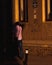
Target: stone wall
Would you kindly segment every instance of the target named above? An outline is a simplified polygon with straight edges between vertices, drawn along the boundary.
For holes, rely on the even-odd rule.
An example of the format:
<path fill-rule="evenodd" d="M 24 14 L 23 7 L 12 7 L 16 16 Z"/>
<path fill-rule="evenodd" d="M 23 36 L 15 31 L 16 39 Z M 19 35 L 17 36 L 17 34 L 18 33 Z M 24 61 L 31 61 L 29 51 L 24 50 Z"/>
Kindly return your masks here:
<path fill-rule="evenodd" d="M 23 31 L 23 40 L 52 40 L 52 21 L 45 21 L 43 24 L 42 17 L 42 0 L 38 1 L 40 0 L 37 0 L 38 6 L 35 8 L 34 9 L 32 5 L 33 1 L 32 3 L 33 0 L 28 0 L 28 22 L 26 23 L 25 24 Z M 37 18 L 35 20 L 34 17 L 34 11 L 35 9 Z M 30 3 L 29 4 L 29 2 L 30 2 Z"/>

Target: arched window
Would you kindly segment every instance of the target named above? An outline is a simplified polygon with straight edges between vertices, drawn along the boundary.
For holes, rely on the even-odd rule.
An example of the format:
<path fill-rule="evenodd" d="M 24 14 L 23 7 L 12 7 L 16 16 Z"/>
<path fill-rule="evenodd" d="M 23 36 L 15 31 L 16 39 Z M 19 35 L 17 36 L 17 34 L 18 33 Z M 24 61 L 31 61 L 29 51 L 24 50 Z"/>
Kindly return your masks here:
<path fill-rule="evenodd" d="M 27 22 L 28 20 L 28 0 L 13 0 L 13 14 L 14 16 L 13 17 L 14 21 L 19 22 L 17 21 L 23 22 Z"/>
<path fill-rule="evenodd" d="M 47 21 L 51 21 L 52 19 L 52 3 L 51 5 L 52 1 L 52 0 L 46 0 L 45 3 L 45 9 L 46 13 L 45 11 L 46 15 L 46 19 Z"/>
<path fill-rule="evenodd" d="M 42 0 L 42 18 L 43 22 L 46 21 L 52 21 L 52 0 Z"/>

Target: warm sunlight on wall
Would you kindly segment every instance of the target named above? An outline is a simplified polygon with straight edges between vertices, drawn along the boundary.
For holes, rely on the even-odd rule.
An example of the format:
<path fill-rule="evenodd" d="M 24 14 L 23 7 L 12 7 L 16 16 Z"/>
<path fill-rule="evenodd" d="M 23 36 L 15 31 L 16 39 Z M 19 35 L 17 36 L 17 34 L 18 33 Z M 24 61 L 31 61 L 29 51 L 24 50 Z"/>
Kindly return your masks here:
<path fill-rule="evenodd" d="M 19 20 L 19 2 L 18 1 L 20 0 L 15 0 L 15 21 L 18 22 Z"/>
<path fill-rule="evenodd" d="M 42 21 L 45 22 L 45 0 L 42 0 Z"/>
<path fill-rule="evenodd" d="M 20 1 L 21 7 L 20 5 L 21 9 L 21 14 L 20 12 L 21 16 L 21 21 L 23 21 L 23 16 L 24 18 L 23 14 L 24 10 L 23 5 L 23 0 Z"/>
<path fill-rule="evenodd" d="M 13 0 L 13 21 L 17 22 L 22 21 L 23 21 L 24 17 L 24 4 L 23 0 L 18 1 L 20 0 Z M 20 14 L 19 15 L 19 13 L 20 13 Z M 19 21 L 19 19 L 20 19 L 20 20 Z"/>
<path fill-rule="evenodd" d="M 13 17 L 12 15 L 13 19 L 14 22 L 19 22 L 19 2 L 18 1 L 20 0 L 13 0 Z"/>
<path fill-rule="evenodd" d="M 49 20 L 50 10 L 50 0 L 47 0 L 47 17 Z"/>
<path fill-rule="evenodd" d="M 44 22 L 46 21 L 46 12 L 47 12 L 47 18 L 49 18 L 48 15 L 50 14 L 50 0 L 48 0 L 46 1 L 47 2 L 47 5 L 45 4 L 45 0 L 42 0 L 42 20 Z M 47 11 L 45 12 L 45 7 L 46 7 Z M 46 6 L 47 6 L 47 7 Z"/>
<path fill-rule="evenodd" d="M 50 13 L 50 0 L 47 1 L 48 11 L 48 16 Z"/>

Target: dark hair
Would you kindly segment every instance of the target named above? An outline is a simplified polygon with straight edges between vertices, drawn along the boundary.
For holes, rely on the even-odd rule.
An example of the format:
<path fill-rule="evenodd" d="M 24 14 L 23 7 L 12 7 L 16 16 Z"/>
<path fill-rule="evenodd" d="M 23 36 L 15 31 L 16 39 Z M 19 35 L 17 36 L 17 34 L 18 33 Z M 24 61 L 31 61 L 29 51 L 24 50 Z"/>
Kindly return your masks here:
<path fill-rule="evenodd" d="M 14 24 L 15 28 L 17 24 L 18 25 L 22 27 L 23 28 L 24 28 L 24 24 L 21 22 L 17 22 Z"/>
<path fill-rule="evenodd" d="M 22 27 L 23 26 L 21 22 L 17 22 L 16 21 L 15 26 L 18 25 Z"/>

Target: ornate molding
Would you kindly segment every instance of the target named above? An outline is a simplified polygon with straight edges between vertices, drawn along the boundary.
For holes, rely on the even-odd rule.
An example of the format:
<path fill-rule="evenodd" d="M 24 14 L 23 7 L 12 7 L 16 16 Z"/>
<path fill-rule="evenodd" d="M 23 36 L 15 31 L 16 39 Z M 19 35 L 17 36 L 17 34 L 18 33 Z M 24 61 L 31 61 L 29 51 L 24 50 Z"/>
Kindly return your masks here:
<path fill-rule="evenodd" d="M 23 45 L 26 46 L 32 46 L 39 45 L 43 45 L 47 46 L 48 45 L 52 45 L 52 41 L 48 40 L 50 41 L 46 40 L 23 40 Z"/>
<path fill-rule="evenodd" d="M 52 56 L 52 47 L 51 46 L 45 47 L 44 47 L 40 45 L 38 46 L 39 45 L 35 46 L 27 46 L 23 47 L 26 48 L 30 51 L 29 52 L 30 55 L 39 56 Z"/>

